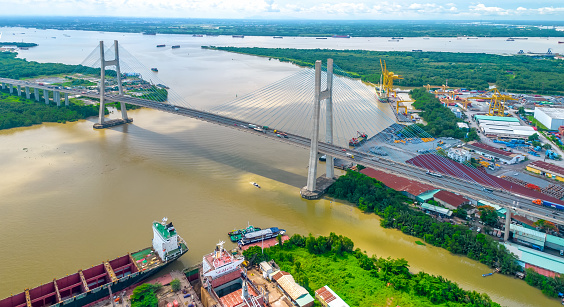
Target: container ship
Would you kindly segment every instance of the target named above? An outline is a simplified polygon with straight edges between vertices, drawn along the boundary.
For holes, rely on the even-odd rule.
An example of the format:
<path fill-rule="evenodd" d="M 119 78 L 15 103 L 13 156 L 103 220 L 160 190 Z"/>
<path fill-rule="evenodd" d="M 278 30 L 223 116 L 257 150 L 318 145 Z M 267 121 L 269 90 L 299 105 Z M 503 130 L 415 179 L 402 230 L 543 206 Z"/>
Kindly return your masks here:
<path fill-rule="evenodd" d="M 177 259 L 188 251 L 186 243 L 177 233 L 173 225 L 164 218 L 162 222 L 152 222 L 153 235 L 152 246 L 102 263 L 41 285 L 32 289 L 26 289 L 20 293 L 0 300 L 0 307 L 56 307 L 60 306 L 73 307 L 83 306 L 110 296 L 110 290 L 115 293 L 144 280 L 158 272 L 166 266 Z"/>
<path fill-rule="evenodd" d="M 249 233 L 247 233 L 239 240 L 238 244 L 242 246 L 274 238 L 278 236 L 278 235 L 282 235 L 286 233 L 284 229 L 280 229 L 276 227 L 272 227 L 266 229 Z"/>
<path fill-rule="evenodd" d="M 244 35 L 232 35 L 233 38 L 244 38 Z"/>
<path fill-rule="evenodd" d="M 258 287 L 247 277 L 246 272 L 241 266 L 245 260 L 242 256 L 226 251 L 223 246 L 224 242 L 219 242 L 212 253 L 203 256 L 202 265 L 199 276 L 202 285 L 201 292 L 201 297 L 208 302 L 207 306 L 242 307 L 260 307 L 265 306 L 268 301 L 267 294 L 263 289 Z"/>

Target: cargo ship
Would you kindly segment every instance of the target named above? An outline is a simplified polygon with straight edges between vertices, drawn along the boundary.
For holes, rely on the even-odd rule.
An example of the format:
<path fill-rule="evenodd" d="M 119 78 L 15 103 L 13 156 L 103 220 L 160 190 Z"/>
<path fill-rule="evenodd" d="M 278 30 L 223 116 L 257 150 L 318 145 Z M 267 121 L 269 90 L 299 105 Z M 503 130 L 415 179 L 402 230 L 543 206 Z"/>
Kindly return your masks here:
<path fill-rule="evenodd" d="M 241 266 L 244 262 L 245 258 L 237 254 L 233 254 L 225 250 L 223 246 L 224 242 L 219 242 L 212 253 L 203 256 L 202 265 L 199 276 L 202 285 L 201 292 L 201 297 L 206 298 L 207 306 L 227 306 L 250 307 L 260 307 L 265 306 L 268 301 L 268 293 L 254 284 L 247 276 L 246 272 Z"/>
<path fill-rule="evenodd" d="M 248 227 L 244 229 L 242 229 L 234 230 L 228 233 L 232 242 L 237 242 L 242 239 L 243 235 L 247 234 L 245 233 L 250 233 L 252 232 L 261 230 L 261 228 L 258 228 L 251 225 L 248 225 Z"/>
<path fill-rule="evenodd" d="M 71 307 L 79 307 L 108 297 L 110 292 L 115 293 L 144 280 L 158 272 L 166 266 L 177 259 L 188 251 L 186 243 L 177 233 L 173 225 L 165 218 L 160 222 L 152 222 L 153 235 L 152 246 L 122 256 L 109 261 L 103 261 L 102 263 L 52 281 L 31 289 L 26 289 L 20 293 L 0 300 L 0 307 L 56 307 L 60 306 Z"/>
<path fill-rule="evenodd" d="M 336 38 L 349 38 L 352 36 L 348 35 L 334 35 L 331 37 Z"/>
<path fill-rule="evenodd" d="M 155 47 L 164 47 L 167 45 L 163 44 L 160 44 Z"/>
<path fill-rule="evenodd" d="M 244 35 L 232 35 L 233 38 L 244 38 Z"/>
<path fill-rule="evenodd" d="M 280 229 L 276 227 L 272 227 L 266 229 L 249 233 L 247 233 L 239 240 L 238 245 L 244 246 L 245 245 L 254 243 L 274 238 L 278 236 L 278 235 L 282 235 L 286 233 L 284 229 Z"/>
<path fill-rule="evenodd" d="M 180 48 L 180 45 L 174 45 L 173 44 L 172 49 L 176 49 Z"/>

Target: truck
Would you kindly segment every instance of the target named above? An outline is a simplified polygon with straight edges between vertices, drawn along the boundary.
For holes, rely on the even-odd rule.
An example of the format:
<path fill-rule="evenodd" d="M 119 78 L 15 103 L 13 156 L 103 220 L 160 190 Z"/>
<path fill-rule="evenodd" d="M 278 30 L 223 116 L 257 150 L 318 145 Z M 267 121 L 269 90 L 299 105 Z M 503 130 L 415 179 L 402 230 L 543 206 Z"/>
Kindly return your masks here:
<path fill-rule="evenodd" d="M 564 211 L 564 206 L 562 205 L 547 201 L 539 199 L 534 199 L 536 200 L 531 201 L 535 204 L 550 208 L 551 208 Z"/>

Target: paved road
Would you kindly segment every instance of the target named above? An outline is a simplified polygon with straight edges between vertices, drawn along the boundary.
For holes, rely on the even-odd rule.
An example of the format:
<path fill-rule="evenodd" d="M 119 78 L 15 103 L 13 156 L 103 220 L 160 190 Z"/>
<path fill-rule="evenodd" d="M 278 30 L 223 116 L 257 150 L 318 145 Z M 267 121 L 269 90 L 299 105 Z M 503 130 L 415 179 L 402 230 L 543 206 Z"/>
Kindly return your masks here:
<path fill-rule="evenodd" d="M 319 142 L 319 152 L 326 155 L 346 160 L 402 177 L 415 180 L 474 199 L 482 200 L 499 205 L 522 215 L 527 215 L 552 221 L 559 224 L 564 224 L 564 215 L 553 214 L 554 209 L 542 207 L 532 203 L 533 199 L 527 196 L 515 194 L 505 190 L 482 185 L 456 177 L 445 175 L 439 177 L 427 174 L 427 170 L 413 165 L 401 163 L 366 153 L 353 150 L 335 145 Z M 309 149 L 311 144 L 311 139 L 292 134 L 287 134 L 287 138 L 282 137 L 270 130 L 266 130 L 262 132 L 249 128 L 249 123 L 212 113 L 174 105 L 141 99 L 134 97 L 106 94 L 105 99 L 110 102 L 122 102 L 180 115 L 243 131 Z M 99 98 L 99 94 L 93 93 L 83 94 L 79 91 L 67 89 L 55 89 L 49 86 L 42 86 L 24 81 L 0 78 L 0 82 L 48 90 L 54 90 L 65 93 L 93 98 Z"/>

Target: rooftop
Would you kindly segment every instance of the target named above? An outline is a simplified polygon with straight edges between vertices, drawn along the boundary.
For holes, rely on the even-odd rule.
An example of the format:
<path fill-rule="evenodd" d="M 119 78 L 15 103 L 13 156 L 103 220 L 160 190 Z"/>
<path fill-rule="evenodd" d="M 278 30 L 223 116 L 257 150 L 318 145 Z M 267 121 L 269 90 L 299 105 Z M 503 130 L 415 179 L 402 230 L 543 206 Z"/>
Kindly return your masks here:
<path fill-rule="evenodd" d="M 457 208 L 458 206 L 469 203 L 469 200 L 461 196 L 448 191 L 442 190 L 434 194 L 434 198 L 441 201 L 453 206 Z"/>
<path fill-rule="evenodd" d="M 564 176 L 564 168 L 561 167 L 553 164 L 542 161 L 535 161 L 531 163 L 527 166 L 533 167 L 551 172 L 552 173 L 562 175 Z"/>
<path fill-rule="evenodd" d="M 519 122 L 519 120 L 517 118 L 511 117 L 490 116 L 486 115 L 475 115 L 475 119 L 479 122 L 481 120 L 499 121 L 512 122 Z"/>
<path fill-rule="evenodd" d="M 512 215 L 512 219 L 513 219 L 522 223 L 530 226 L 534 226 L 534 222 L 530 220 L 525 217 L 518 215 Z"/>
<path fill-rule="evenodd" d="M 316 295 L 324 300 L 328 307 L 349 307 L 349 305 L 342 300 L 335 292 L 326 285 L 326 286 L 323 287 L 315 291 Z"/>
<path fill-rule="evenodd" d="M 429 170 L 459 178 L 487 186 L 491 186 L 497 188 L 501 187 L 514 193 L 530 197 L 536 199 L 542 199 L 559 204 L 564 205 L 563 201 L 547 195 L 510 182 L 501 178 L 491 175 L 476 169 L 451 160 L 447 160 L 434 154 L 423 154 L 406 161 L 406 163 L 421 167 Z"/>
<path fill-rule="evenodd" d="M 494 155 L 495 154 L 500 155 L 504 157 L 511 157 L 515 154 L 505 151 L 501 150 L 491 146 L 473 141 L 474 142 L 470 142 L 465 145 L 467 148 L 479 151 L 486 151 L 486 153 Z"/>
<path fill-rule="evenodd" d="M 220 303 L 221 301 L 222 306 L 229 307 L 238 306 L 238 305 L 243 303 L 242 294 L 242 289 L 239 289 L 224 296 L 220 298 Z M 248 287 L 248 291 L 251 296 L 259 296 L 255 292 L 252 287 Z"/>
<path fill-rule="evenodd" d="M 416 196 L 428 191 L 432 190 L 436 190 L 436 188 L 432 186 L 412 180 L 390 174 L 382 171 L 369 168 L 365 168 L 360 172 L 383 183 L 384 185 L 397 191 L 404 191 L 412 195 Z"/>
<path fill-rule="evenodd" d="M 556 108 L 542 107 L 538 107 L 534 110 L 538 110 L 541 111 L 547 115 L 548 116 L 554 119 L 564 119 L 564 109 L 562 108 Z"/>
<path fill-rule="evenodd" d="M 448 209 L 441 207 L 435 206 L 427 203 L 423 203 L 421 206 L 421 208 L 427 210 L 432 211 L 445 215 L 449 216 L 452 215 L 452 211 Z"/>

